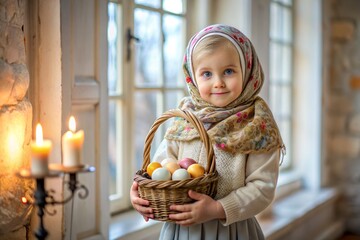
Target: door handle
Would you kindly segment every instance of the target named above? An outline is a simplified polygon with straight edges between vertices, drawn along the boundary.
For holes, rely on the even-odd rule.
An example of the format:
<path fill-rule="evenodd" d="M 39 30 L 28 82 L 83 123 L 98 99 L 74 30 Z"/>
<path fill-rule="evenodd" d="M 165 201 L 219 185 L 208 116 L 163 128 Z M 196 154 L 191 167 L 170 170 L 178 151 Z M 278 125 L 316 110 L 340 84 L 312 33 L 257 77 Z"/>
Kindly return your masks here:
<path fill-rule="evenodd" d="M 136 42 L 140 42 L 140 38 L 139 38 L 135 36 L 131 33 L 131 29 L 129 27 L 127 30 L 127 61 L 129 62 L 131 59 L 131 43 L 133 39 Z"/>

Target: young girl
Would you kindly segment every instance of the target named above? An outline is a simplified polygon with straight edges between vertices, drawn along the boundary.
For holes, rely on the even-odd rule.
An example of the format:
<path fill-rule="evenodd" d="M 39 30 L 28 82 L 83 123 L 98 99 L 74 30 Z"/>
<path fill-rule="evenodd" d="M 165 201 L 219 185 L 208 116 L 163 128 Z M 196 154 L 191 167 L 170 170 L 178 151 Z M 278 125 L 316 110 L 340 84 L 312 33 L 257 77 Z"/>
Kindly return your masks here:
<path fill-rule="evenodd" d="M 189 42 L 184 60 L 184 70 L 190 96 L 183 99 L 178 108 L 192 111 L 203 123 L 213 144 L 216 158 L 216 168 L 219 174 L 217 194 L 215 199 L 205 195 L 190 190 L 188 194 L 196 202 L 190 204 L 170 206 L 170 208 L 178 212 L 169 216 L 175 223 L 166 222 L 161 230 L 160 239 L 261 239 L 265 239 L 255 216 L 267 207 L 272 201 L 277 183 L 280 154 L 284 148 L 279 131 L 271 112 L 264 100 L 258 96 L 264 80 L 262 68 L 252 44 L 248 38 L 238 30 L 232 27 L 218 24 L 207 27 L 194 36 Z M 206 151 L 199 138 L 199 134 L 184 119 L 176 118 L 165 135 L 165 139 L 160 146 L 154 159 L 160 161 L 166 157 L 170 157 L 180 160 L 186 157 L 197 159 L 200 164 L 206 166 Z M 149 202 L 138 197 L 137 185 L 135 181 L 130 191 L 131 200 L 134 208 L 147 220 L 153 217 Z"/>

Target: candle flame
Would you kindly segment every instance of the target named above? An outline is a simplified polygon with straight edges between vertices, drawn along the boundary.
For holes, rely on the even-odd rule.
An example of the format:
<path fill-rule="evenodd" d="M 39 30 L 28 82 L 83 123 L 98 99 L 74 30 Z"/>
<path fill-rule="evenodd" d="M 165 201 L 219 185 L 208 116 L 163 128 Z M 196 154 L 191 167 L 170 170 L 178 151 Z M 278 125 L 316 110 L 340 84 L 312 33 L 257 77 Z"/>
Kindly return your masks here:
<path fill-rule="evenodd" d="M 28 203 L 28 201 L 26 197 L 22 197 L 21 200 L 22 203 L 24 204 Z"/>
<path fill-rule="evenodd" d="M 73 132 L 77 131 L 76 130 L 76 122 L 74 117 L 72 115 L 69 120 L 69 129 Z"/>
<path fill-rule="evenodd" d="M 36 127 L 36 144 L 39 145 L 43 144 L 43 134 L 42 127 L 40 123 L 38 123 Z"/>

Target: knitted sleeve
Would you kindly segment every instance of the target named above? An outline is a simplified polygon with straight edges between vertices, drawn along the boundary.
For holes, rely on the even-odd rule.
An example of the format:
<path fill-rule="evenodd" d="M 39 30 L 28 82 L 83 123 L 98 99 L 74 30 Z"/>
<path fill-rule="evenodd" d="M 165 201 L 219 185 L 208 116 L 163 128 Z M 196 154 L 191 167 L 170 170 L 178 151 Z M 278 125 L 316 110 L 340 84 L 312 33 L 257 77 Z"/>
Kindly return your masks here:
<path fill-rule="evenodd" d="M 271 202 L 273 200 L 278 177 L 279 166 L 280 150 L 275 150 L 274 152 L 262 154 L 249 154 L 246 164 L 246 173 L 245 186 L 235 190 L 223 198 L 218 200 L 223 207 L 227 218 L 221 223 L 226 226 L 232 223 L 244 220 L 254 216 L 266 208 Z"/>
<path fill-rule="evenodd" d="M 153 161 L 161 162 L 164 159 L 168 157 L 173 158 L 177 160 L 178 158 L 178 151 L 179 147 L 177 142 L 175 141 L 169 141 L 164 139 L 160 144 L 155 153 L 153 159 L 154 159 Z"/>

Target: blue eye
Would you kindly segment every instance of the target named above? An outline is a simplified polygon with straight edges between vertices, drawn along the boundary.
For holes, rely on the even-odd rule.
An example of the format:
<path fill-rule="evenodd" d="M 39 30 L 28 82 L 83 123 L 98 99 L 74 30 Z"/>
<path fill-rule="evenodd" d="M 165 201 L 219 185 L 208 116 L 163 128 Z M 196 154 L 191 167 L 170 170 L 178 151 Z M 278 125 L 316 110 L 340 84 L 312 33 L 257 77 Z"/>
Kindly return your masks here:
<path fill-rule="evenodd" d="M 226 69 L 224 72 L 225 75 L 230 75 L 235 72 L 231 69 Z"/>
<path fill-rule="evenodd" d="M 208 78 L 212 76 L 212 73 L 208 71 L 205 72 L 201 75 L 206 78 Z"/>

